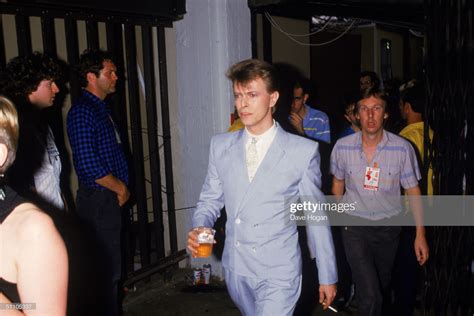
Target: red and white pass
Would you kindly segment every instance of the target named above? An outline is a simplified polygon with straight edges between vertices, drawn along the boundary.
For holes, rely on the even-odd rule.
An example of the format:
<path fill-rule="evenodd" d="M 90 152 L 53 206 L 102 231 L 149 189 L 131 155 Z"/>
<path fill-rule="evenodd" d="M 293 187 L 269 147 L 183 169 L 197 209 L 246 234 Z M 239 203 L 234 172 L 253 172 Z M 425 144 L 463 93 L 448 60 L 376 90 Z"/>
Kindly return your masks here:
<path fill-rule="evenodd" d="M 379 184 L 380 168 L 374 167 L 366 167 L 366 170 L 364 180 L 364 189 L 373 191 L 377 191 L 379 186 Z"/>

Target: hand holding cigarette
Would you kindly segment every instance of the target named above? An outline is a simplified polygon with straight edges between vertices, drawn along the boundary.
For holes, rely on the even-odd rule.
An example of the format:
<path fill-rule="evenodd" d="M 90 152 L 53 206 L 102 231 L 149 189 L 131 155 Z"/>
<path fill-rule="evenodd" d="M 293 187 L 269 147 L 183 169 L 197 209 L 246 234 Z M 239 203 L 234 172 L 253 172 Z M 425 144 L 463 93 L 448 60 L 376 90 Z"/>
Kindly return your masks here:
<path fill-rule="evenodd" d="M 332 284 L 328 285 L 321 284 L 319 288 L 319 301 L 323 306 L 324 311 L 325 309 L 330 308 L 332 311 L 331 306 L 330 306 L 334 299 L 336 295 L 337 291 L 336 284 Z"/>

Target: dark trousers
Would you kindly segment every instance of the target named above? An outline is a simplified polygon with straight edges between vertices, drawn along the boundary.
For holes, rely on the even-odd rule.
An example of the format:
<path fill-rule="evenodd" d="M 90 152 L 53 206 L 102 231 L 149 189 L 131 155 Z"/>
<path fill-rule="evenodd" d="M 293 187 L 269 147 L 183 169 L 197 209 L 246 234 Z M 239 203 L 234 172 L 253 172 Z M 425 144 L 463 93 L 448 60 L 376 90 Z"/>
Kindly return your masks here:
<path fill-rule="evenodd" d="M 393 264 L 398 245 L 400 232 L 400 227 L 380 226 L 363 227 L 357 226 L 345 227 L 342 232 L 344 246 L 348 262 L 351 268 L 353 280 L 356 288 L 356 296 L 358 304 L 359 312 L 361 316 L 377 316 L 382 315 L 382 309 L 384 301 L 384 296 L 388 295 Z"/>
<path fill-rule="evenodd" d="M 77 214 L 84 224 L 86 231 L 96 243 L 97 264 L 101 277 L 99 284 L 103 290 L 103 301 L 104 315 L 109 315 L 114 316 L 120 314 L 120 306 L 119 293 L 118 289 L 121 276 L 121 210 L 115 193 L 108 190 L 101 191 L 82 187 L 80 187 L 77 193 Z"/>
<path fill-rule="evenodd" d="M 345 254 L 344 246 L 342 238 L 342 231 L 344 227 L 336 226 L 332 227 L 333 241 L 336 255 L 337 269 L 338 273 L 337 294 L 334 304 L 341 309 L 342 309 L 349 299 L 351 294 L 351 287 L 353 283 L 352 278 L 350 267 Z"/>
<path fill-rule="evenodd" d="M 319 297 L 318 290 L 318 281 L 317 270 L 315 260 L 311 258 L 309 251 L 307 242 L 306 227 L 304 226 L 297 226 L 298 231 L 299 243 L 301 251 L 302 261 L 302 283 L 300 296 L 297 302 L 293 315 L 296 316 L 306 316 L 312 315 Z"/>
<path fill-rule="evenodd" d="M 394 298 L 393 311 L 392 315 L 404 315 L 408 316 L 413 315 L 415 309 L 417 286 L 417 282 L 419 277 L 420 267 L 416 258 L 414 247 L 414 242 L 416 235 L 416 228 L 411 226 L 403 227 L 402 228 L 399 245 L 395 261 L 392 284 Z"/>

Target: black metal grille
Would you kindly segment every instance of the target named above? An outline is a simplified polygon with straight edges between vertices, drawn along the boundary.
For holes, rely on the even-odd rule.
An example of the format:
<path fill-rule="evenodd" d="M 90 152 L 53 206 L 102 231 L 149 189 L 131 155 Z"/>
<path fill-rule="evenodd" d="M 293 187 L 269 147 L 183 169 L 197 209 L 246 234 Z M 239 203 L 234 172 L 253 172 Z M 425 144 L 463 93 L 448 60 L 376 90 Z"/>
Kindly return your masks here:
<path fill-rule="evenodd" d="M 435 176 L 434 187 L 435 194 L 446 195 L 472 195 L 474 191 L 474 163 L 474 106 L 473 102 L 474 84 L 473 75 L 474 71 L 473 2 L 466 0 L 426 0 L 427 46 L 425 62 L 427 90 L 427 97 L 425 135 L 428 135 L 428 124 L 434 131 L 433 143 L 425 148 L 425 157 L 429 157 L 424 167 L 426 176 L 428 163 L 432 164 Z M 451 314 L 472 315 L 474 310 L 474 281 L 472 267 L 474 256 L 474 227 L 435 227 L 430 231 L 431 247 L 431 257 L 425 271 L 424 309 L 440 315 Z M 474 212 L 474 205 L 469 211 Z M 424 143 L 429 143 L 426 138 Z"/>
<path fill-rule="evenodd" d="M 128 273 L 132 273 L 135 254 L 139 254 L 141 267 L 148 269 L 154 264 L 165 257 L 165 233 L 163 216 L 162 179 L 161 169 L 165 171 L 168 224 L 171 253 L 177 253 L 176 230 L 170 132 L 165 35 L 164 28 L 172 26 L 169 19 L 163 20 L 153 17 L 114 15 L 109 12 L 101 12 L 54 7 L 23 5 L 0 3 L 0 14 L 14 16 L 16 35 L 16 43 L 5 43 L 4 32 L 4 22 L 0 16 L 0 66 L 4 66 L 7 61 L 6 45 L 17 45 L 19 55 L 28 55 L 32 50 L 31 16 L 41 19 L 43 51 L 53 56 L 57 56 L 57 50 L 55 20 L 62 21 L 66 35 L 66 52 L 68 63 L 74 66 L 79 60 L 80 48 L 78 22 L 85 23 L 86 44 L 88 48 L 98 48 L 105 45 L 112 54 L 120 74 L 125 74 L 117 84 L 117 92 L 110 98 L 114 117 L 123 136 L 128 135 L 131 129 L 131 138 L 123 137 L 124 146 L 129 149 L 128 156 L 131 166 L 131 191 L 136 202 L 136 208 L 127 214 L 124 224 L 127 249 L 126 253 Z M 60 109 L 51 124 L 57 140 L 63 141 L 57 144 L 64 157 L 68 156 L 65 151 L 62 116 Z M 66 76 L 70 86 L 70 93 L 73 100 L 77 97 L 79 91 L 78 80 L 71 70 Z M 143 60 L 143 107 L 141 104 L 138 66 L 138 60 Z M 161 98 L 159 103 L 155 91 L 155 76 L 159 76 Z M 105 24 L 105 43 L 100 44 L 99 23 Z M 145 166 L 150 163 L 150 179 L 146 179 Z M 163 135 L 160 140 L 158 133 L 158 124 L 162 124 Z M 148 152 L 144 153 L 144 134 L 147 138 Z M 139 33 L 141 33 L 141 50 L 137 46 Z M 163 146 L 164 158 L 160 160 L 159 150 Z M 159 72 L 155 75 L 154 64 L 159 64 Z M 142 117 L 146 117 L 146 126 L 142 121 Z M 149 210 L 149 198 L 153 209 Z M 152 239 L 150 230 L 155 230 Z M 137 240 L 139 249 L 134 249 Z M 152 44 L 155 36 L 157 45 Z M 147 182 L 152 188 L 147 190 Z M 153 218 L 150 225 L 149 217 Z M 134 216 L 139 221 L 133 221 Z"/>

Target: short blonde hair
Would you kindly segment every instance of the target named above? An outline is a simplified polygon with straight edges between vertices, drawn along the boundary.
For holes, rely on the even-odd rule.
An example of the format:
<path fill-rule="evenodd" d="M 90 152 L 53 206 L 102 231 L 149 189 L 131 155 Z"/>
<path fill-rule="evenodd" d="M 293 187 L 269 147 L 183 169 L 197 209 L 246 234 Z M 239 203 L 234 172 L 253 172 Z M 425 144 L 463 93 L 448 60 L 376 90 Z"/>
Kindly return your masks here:
<path fill-rule="evenodd" d="M 0 166 L 0 173 L 4 174 L 15 160 L 18 143 L 19 133 L 18 114 L 15 106 L 10 100 L 0 95 L 0 143 L 1 143 L 7 146 L 8 152 L 7 159 L 3 165 L 4 166 Z"/>
<path fill-rule="evenodd" d="M 279 82 L 277 69 L 272 65 L 264 61 L 256 59 L 248 59 L 237 63 L 231 66 L 227 71 L 226 76 L 234 83 L 238 83 L 244 85 L 252 81 L 260 78 L 264 81 L 266 85 L 266 89 L 268 93 L 272 93 L 279 90 Z"/>
<path fill-rule="evenodd" d="M 356 102 L 354 110 L 354 114 L 358 114 L 359 113 L 360 105 L 360 101 L 373 97 L 382 101 L 383 101 L 384 112 L 387 112 L 387 94 L 383 91 L 376 88 L 367 88 L 361 92 L 357 102 Z"/>

